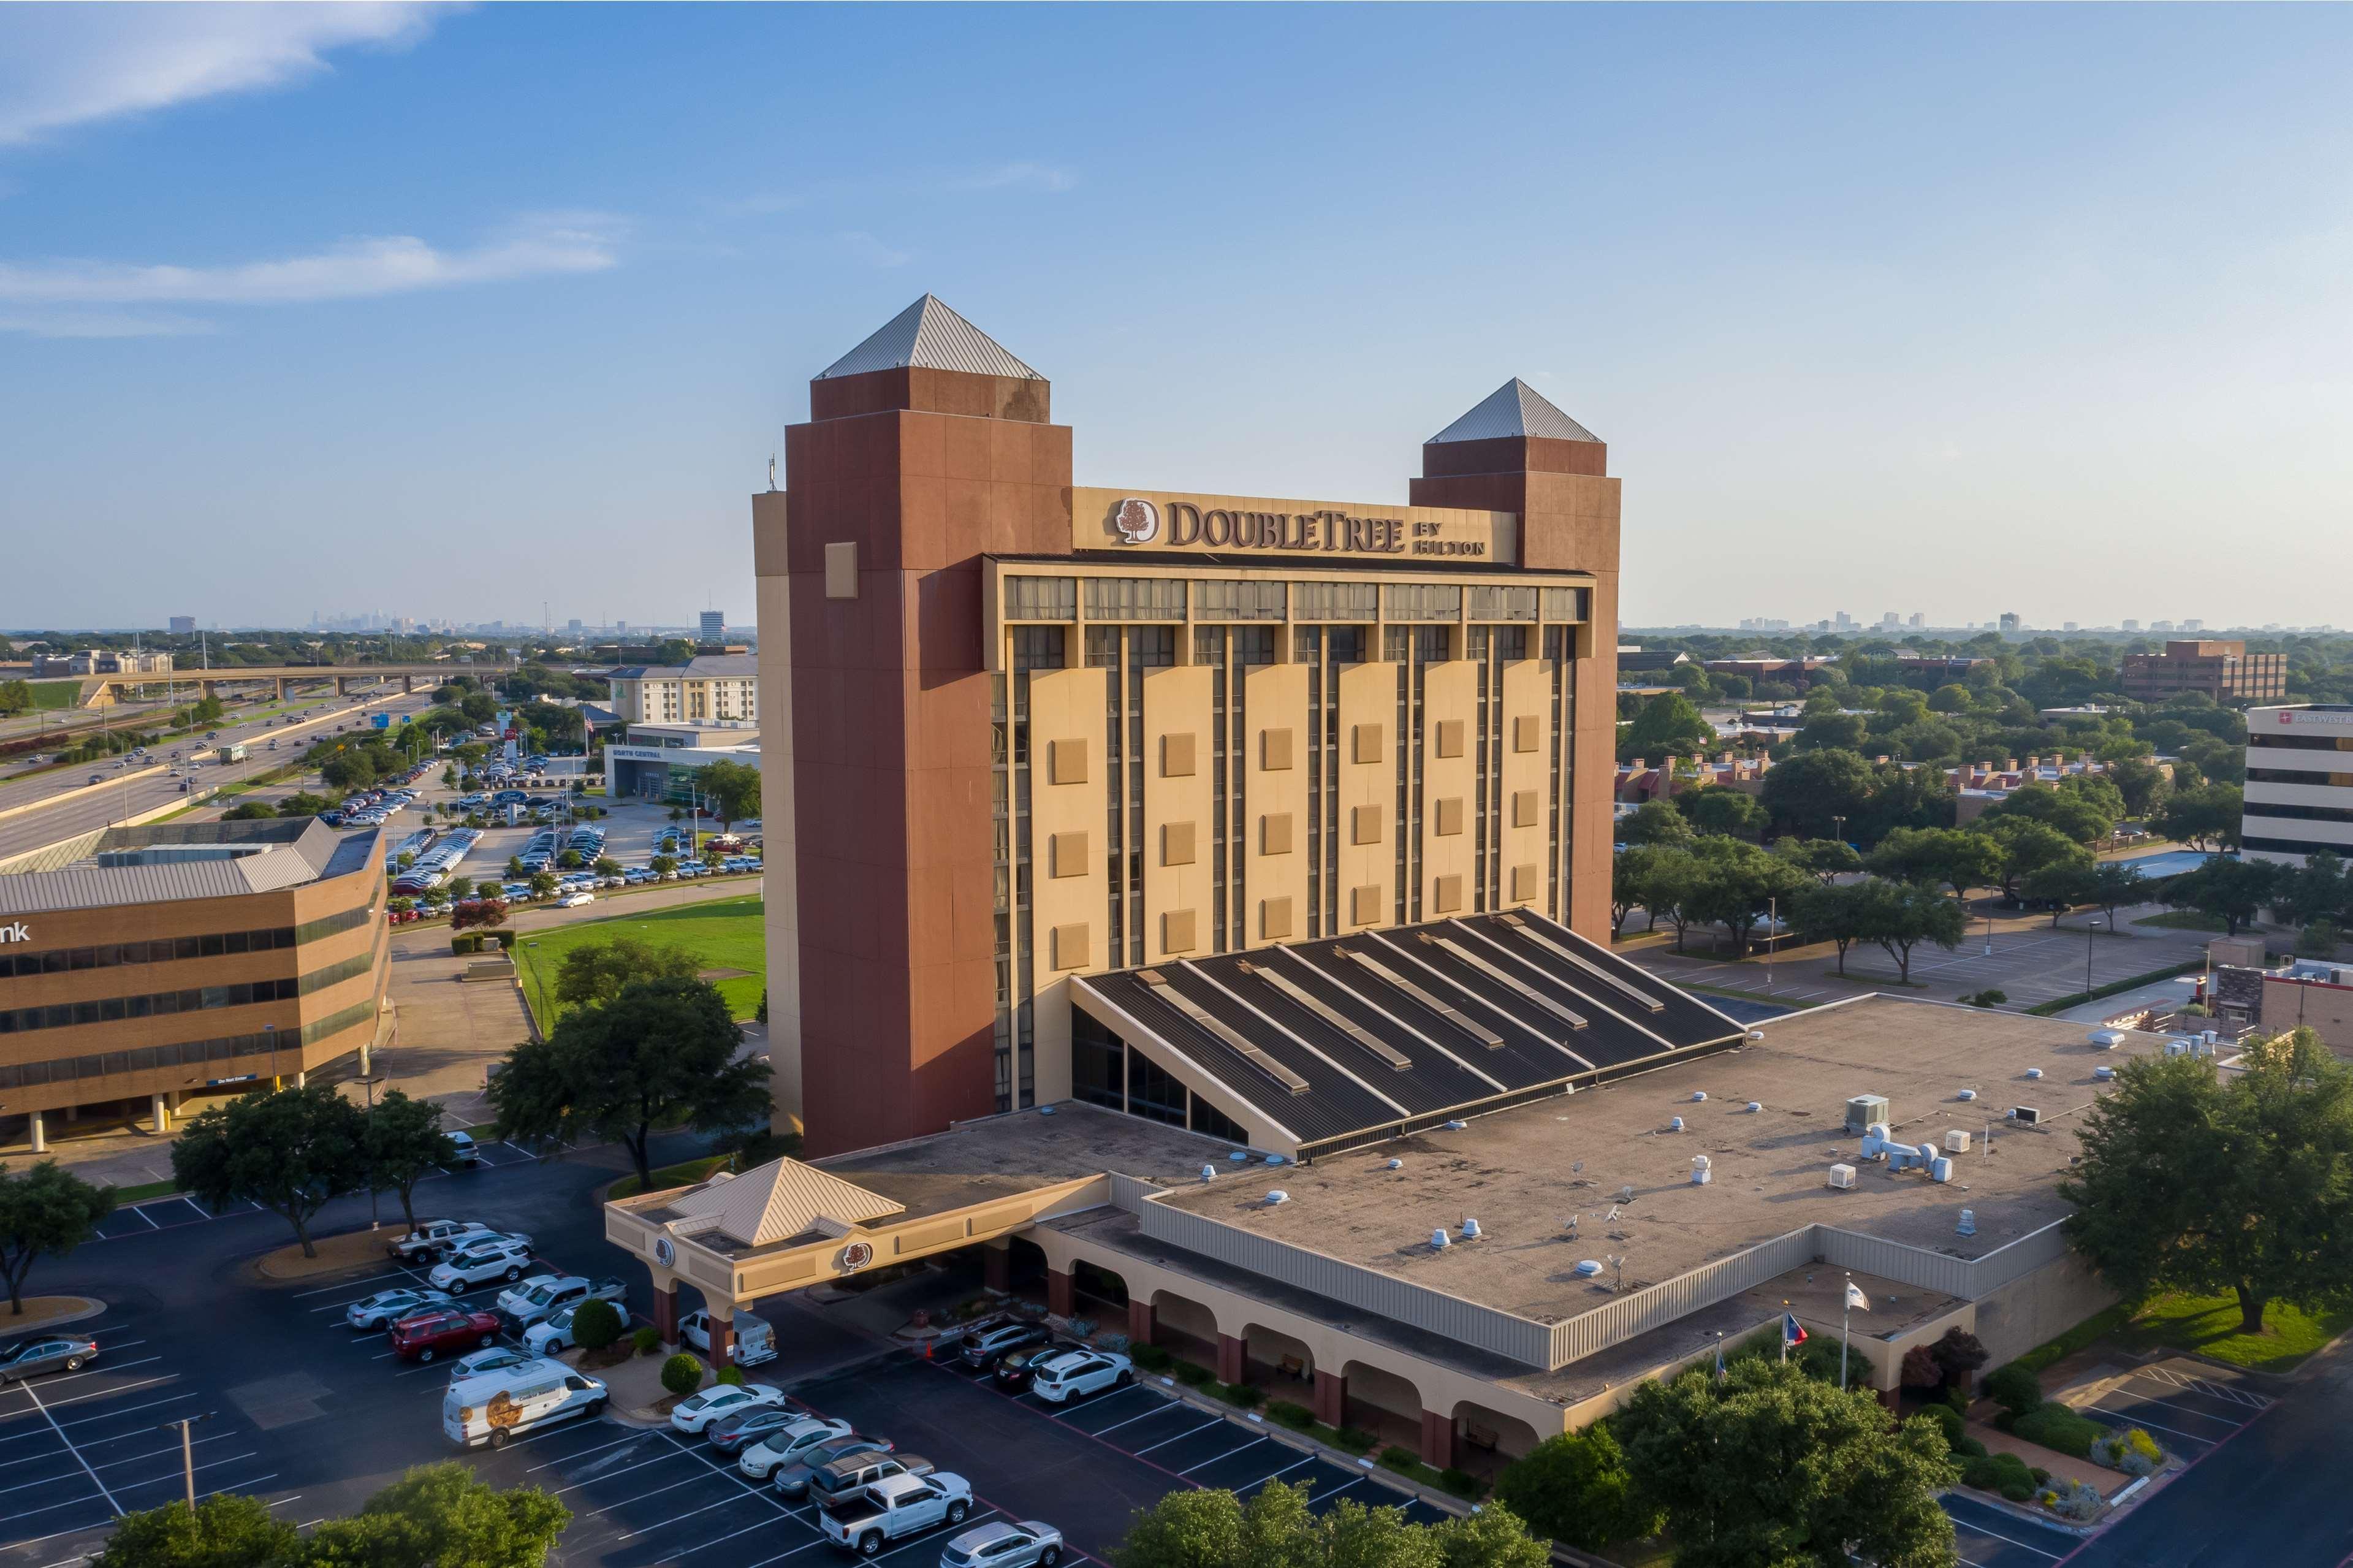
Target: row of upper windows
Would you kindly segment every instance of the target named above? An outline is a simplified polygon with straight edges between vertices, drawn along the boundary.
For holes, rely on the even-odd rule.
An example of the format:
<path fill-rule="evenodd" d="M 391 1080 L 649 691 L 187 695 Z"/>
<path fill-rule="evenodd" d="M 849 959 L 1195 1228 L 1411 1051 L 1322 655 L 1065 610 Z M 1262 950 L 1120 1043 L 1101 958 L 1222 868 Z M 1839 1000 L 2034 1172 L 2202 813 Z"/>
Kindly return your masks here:
<path fill-rule="evenodd" d="M 264 1056 L 296 1045 L 306 1047 L 373 1021 L 377 1008 L 372 998 L 294 1030 L 264 1032 L 88 1055 L 0 1065 L 0 1091 L 79 1080 L 91 1080 L 133 1073 Z"/>
<path fill-rule="evenodd" d="M 0 980 L 142 964 L 219 957 L 288 948 L 364 926 L 375 918 L 377 911 L 370 905 L 295 926 L 34 951 L 0 951 Z"/>
<path fill-rule="evenodd" d="M 371 951 L 300 976 L 81 1001 L 43 1006 L 0 1010 L 0 1035 L 293 1000 L 366 972 L 375 965 L 377 955 Z"/>

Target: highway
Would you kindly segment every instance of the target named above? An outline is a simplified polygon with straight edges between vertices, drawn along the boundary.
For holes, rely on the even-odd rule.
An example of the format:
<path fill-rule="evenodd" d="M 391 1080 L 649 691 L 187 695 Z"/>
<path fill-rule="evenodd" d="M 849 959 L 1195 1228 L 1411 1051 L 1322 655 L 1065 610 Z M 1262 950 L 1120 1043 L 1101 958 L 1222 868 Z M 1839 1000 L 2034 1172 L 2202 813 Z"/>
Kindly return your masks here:
<path fill-rule="evenodd" d="M 383 700 L 372 693 L 339 703 L 325 699 L 299 706 L 273 726 L 261 721 L 227 721 L 219 726 L 220 741 L 208 743 L 195 736 L 165 742 L 153 751 L 158 766 L 142 773 L 136 763 L 122 770 L 105 761 L 47 772 L 0 787 L 0 811 L 85 789 L 91 773 L 102 774 L 109 782 L 99 789 L 0 819 L 0 858 L 21 854 L 179 800 L 183 779 L 170 777 L 169 753 L 177 748 L 185 758 L 208 746 L 244 741 L 251 750 L 247 763 L 184 769 L 206 787 L 231 783 L 288 759 L 287 752 L 334 733 L 335 724 L 364 725 L 366 713 L 419 714 L 432 705 L 430 694 L 421 691 Z M 272 737 L 281 741 L 278 753 L 266 749 Z M 361 710 L 353 701 L 371 705 Z"/>

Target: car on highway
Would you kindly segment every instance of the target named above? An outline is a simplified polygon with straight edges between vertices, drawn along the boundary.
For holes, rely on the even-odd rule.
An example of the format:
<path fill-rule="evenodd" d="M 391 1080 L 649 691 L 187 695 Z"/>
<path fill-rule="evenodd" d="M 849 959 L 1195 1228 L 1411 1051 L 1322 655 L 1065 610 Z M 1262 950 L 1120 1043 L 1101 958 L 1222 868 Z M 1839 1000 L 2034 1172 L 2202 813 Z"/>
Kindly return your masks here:
<path fill-rule="evenodd" d="M 781 1404 L 785 1397 L 782 1390 L 768 1384 L 749 1383 L 741 1385 L 720 1384 L 681 1401 L 671 1412 L 671 1425 L 677 1431 L 699 1436 L 711 1423 L 736 1411 L 763 1405 Z"/>
<path fill-rule="evenodd" d="M 0 1386 L 46 1373 L 76 1372 L 100 1355 L 96 1341 L 79 1336 L 58 1335 L 37 1335 L 0 1348 Z"/>
<path fill-rule="evenodd" d="M 523 1278 L 533 1261 L 529 1245 L 502 1241 L 471 1246 L 458 1252 L 434 1267 L 427 1278 L 435 1289 L 468 1289 L 502 1278 L 511 1283 Z"/>
<path fill-rule="evenodd" d="M 1042 1399 L 1057 1404 L 1085 1394 L 1133 1383 L 1132 1363 L 1126 1356 L 1106 1351 L 1079 1349 L 1040 1361 L 1032 1367 L 1031 1389 Z"/>
<path fill-rule="evenodd" d="M 103 783 L 103 776 L 100 773 L 92 773 L 89 777 L 87 781 L 89 785 L 98 785 Z"/>
<path fill-rule="evenodd" d="M 1063 1540 L 1055 1526 L 1034 1520 L 1018 1523 L 996 1520 L 953 1538 L 943 1551 L 940 1568 L 1054 1568 L 1063 1553 Z"/>
<path fill-rule="evenodd" d="M 386 1331 L 389 1347 L 403 1360 L 431 1362 L 438 1355 L 470 1345 L 487 1349 L 498 1343 L 499 1320 L 491 1313 L 448 1310 L 405 1319 L 391 1325 Z"/>
<path fill-rule="evenodd" d="M 823 1439 L 806 1446 L 797 1457 L 773 1466 L 772 1479 L 776 1491 L 787 1498 L 800 1498 L 808 1494 L 810 1479 L 815 1470 L 840 1457 L 870 1451 L 892 1453 L 896 1446 L 890 1440 L 852 1433 L 838 1437 Z"/>
<path fill-rule="evenodd" d="M 403 1318 L 417 1315 L 421 1312 L 455 1304 L 455 1298 L 447 1290 L 404 1287 L 383 1291 L 350 1304 L 346 1310 L 346 1321 L 355 1330 L 383 1330 Z"/>
<path fill-rule="evenodd" d="M 738 1411 L 720 1418 L 705 1428 L 705 1437 L 712 1448 L 720 1454 L 733 1457 L 770 1433 L 797 1424 L 803 1418 L 787 1407 L 776 1405 Z"/>
<path fill-rule="evenodd" d="M 943 1525 L 960 1526 L 972 1510 L 971 1486 L 961 1476 L 942 1472 L 927 1476 L 900 1475 L 885 1478 L 851 1508 L 821 1510 L 818 1519 L 827 1538 L 867 1559 L 881 1555 L 887 1542 L 910 1537 Z"/>
<path fill-rule="evenodd" d="M 755 1479 L 765 1479 L 779 1465 L 799 1464 L 805 1455 L 821 1445 L 839 1439 L 853 1439 L 855 1436 L 847 1420 L 804 1416 L 761 1434 L 743 1448 L 737 1463 L 740 1472 Z"/>

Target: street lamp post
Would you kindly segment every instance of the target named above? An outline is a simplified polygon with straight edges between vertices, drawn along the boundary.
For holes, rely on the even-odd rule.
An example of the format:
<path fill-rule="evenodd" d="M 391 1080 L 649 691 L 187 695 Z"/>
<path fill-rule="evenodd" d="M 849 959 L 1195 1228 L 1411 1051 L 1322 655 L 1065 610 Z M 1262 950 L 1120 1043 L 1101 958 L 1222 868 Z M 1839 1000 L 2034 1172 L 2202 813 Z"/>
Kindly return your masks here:
<path fill-rule="evenodd" d="M 355 1081 L 364 1087 L 366 1094 L 366 1125 L 372 1136 L 375 1087 L 389 1075 L 363 1075 Z M 367 1168 L 371 1204 L 371 1232 L 377 1230 L 380 1224 L 378 1211 L 378 1191 L 374 1181 L 372 1149 Z"/>
<path fill-rule="evenodd" d="M 1834 814 L 1833 818 L 1836 839 L 1841 843 L 1845 842 L 1843 836 L 1843 824 L 1847 818 L 1842 814 Z"/>
<path fill-rule="evenodd" d="M 2087 922 L 2086 979 L 2085 989 L 2087 999 L 2093 989 L 2093 965 L 2094 941 L 2096 932 L 2103 923 L 2099 918 L 2094 917 Z"/>
<path fill-rule="evenodd" d="M 186 1504 L 193 1514 L 196 1500 L 194 1485 L 193 1446 L 191 1433 L 193 1425 L 213 1419 L 213 1413 L 157 1424 L 160 1431 L 177 1431 L 181 1437 Z"/>

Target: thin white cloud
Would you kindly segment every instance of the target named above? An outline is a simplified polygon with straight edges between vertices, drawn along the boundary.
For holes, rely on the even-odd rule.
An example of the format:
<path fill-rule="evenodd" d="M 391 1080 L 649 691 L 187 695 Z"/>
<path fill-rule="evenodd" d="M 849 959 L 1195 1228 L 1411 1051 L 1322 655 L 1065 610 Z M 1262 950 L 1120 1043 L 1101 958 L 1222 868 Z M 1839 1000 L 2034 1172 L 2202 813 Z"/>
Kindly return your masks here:
<path fill-rule="evenodd" d="M 217 330 L 214 323 L 195 318 L 166 314 L 145 314 L 119 311 L 71 311 L 0 313 L 0 332 L 53 339 L 110 339 L 207 334 Z"/>
<path fill-rule="evenodd" d="M 372 0 L 347 5 L 0 5 L 0 145 L 25 143 L 79 125 L 156 111 L 198 99 L 276 87 L 329 69 L 327 53 L 353 46 L 402 47 L 421 38 L 448 7 Z"/>
<path fill-rule="evenodd" d="M 851 256 L 878 267 L 893 268 L 902 266 L 912 260 L 913 253 L 890 247 L 870 233 L 862 230 L 842 232 L 836 236 L 837 240 Z"/>
<path fill-rule="evenodd" d="M 512 232 L 472 249 L 442 250 L 412 235 L 353 239 L 313 254 L 218 266 L 194 266 L 67 260 L 28 265 L 0 263 L 0 302 L 45 305 L 276 304 L 356 299 L 538 276 L 599 271 L 615 266 L 622 225 L 606 214 L 553 214 L 524 220 Z"/>
<path fill-rule="evenodd" d="M 1058 193 L 1071 189 L 1076 182 L 1074 175 L 1067 169 L 1029 161 L 1007 163 L 958 182 L 964 189 L 985 190 L 1018 188 Z"/>

